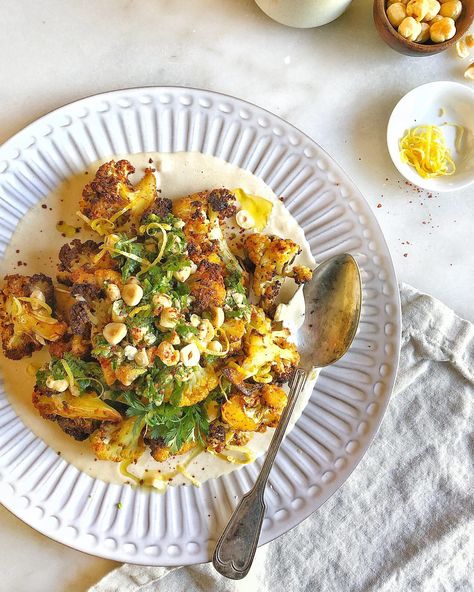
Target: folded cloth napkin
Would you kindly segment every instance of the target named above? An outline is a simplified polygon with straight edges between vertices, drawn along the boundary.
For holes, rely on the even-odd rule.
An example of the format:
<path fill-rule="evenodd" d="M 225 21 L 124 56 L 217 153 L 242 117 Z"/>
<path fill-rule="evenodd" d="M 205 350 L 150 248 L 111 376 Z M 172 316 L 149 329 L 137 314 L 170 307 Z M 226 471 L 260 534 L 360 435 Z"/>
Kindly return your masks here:
<path fill-rule="evenodd" d="M 247 578 L 239 582 L 227 580 L 214 571 L 211 564 L 177 568 L 160 568 L 125 565 L 112 572 L 91 588 L 89 592 L 232 591 L 253 591 L 386 592 L 463 591 L 474 590 L 474 481 L 473 476 L 474 326 L 458 317 L 442 303 L 403 284 L 401 288 L 403 320 L 401 361 L 395 390 L 379 432 L 365 457 L 342 488 L 308 519 L 288 533 L 258 550 L 254 564 Z"/>

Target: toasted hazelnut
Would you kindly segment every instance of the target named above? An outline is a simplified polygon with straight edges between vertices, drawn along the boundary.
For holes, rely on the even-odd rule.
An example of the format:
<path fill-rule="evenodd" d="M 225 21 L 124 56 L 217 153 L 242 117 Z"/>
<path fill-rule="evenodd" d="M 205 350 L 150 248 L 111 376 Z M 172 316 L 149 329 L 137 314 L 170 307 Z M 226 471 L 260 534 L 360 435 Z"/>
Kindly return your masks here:
<path fill-rule="evenodd" d="M 172 300 L 167 295 L 159 293 L 153 296 L 154 314 L 157 315 L 165 308 L 168 308 L 172 306 Z"/>
<path fill-rule="evenodd" d="M 210 342 L 207 347 L 208 350 L 214 353 L 218 353 L 222 352 L 223 348 L 221 343 L 219 341 L 215 340 L 214 340 Z"/>
<path fill-rule="evenodd" d="M 420 22 L 425 17 L 429 10 L 429 0 L 410 0 L 407 4 L 406 11 L 408 17 L 413 17 L 416 21 Z M 412 41 L 415 39 L 411 39 Z"/>
<path fill-rule="evenodd" d="M 421 32 L 415 41 L 419 43 L 424 43 L 430 39 L 430 26 L 428 23 L 422 22 L 421 25 Z"/>
<path fill-rule="evenodd" d="M 225 316 L 224 311 L 221 307 L 213 307 L 211 310 L 211 321 L 214 327 L 216 328 L 220 328 L 223 324 L 225 320 Z"/>
<path fill-rule="evenodd" d="M 164 341 L 159 344 L 157 351 L 157 355 L 164 364 L 168 366 L 175 366 L 179 362 L 180 356 L 180 352 L 174 348 L 172 344 L 168 341 Z"/>
<path fill-rule="evenodd" d="M 120 299 L 121 297 L 121 293 L 119 288 L 116 284 L 112 283 L 108 283 L 105 289 L 107 297 L 110 301 L 114 302 Z"/>
<path fill-rule="evenodd" d="M 134 357 L 134 360 L 136 364 L 140 367 L 147 367 L 150 363 L 150 362 L 146 349 L 142 349 L 138 350 Z"/>
<path fill-rule="evenodd" d="M 185 282 L 189 277 L 191 273 L 191 268 L 192 267 L 188 266 L 180 270 L 173 273 L 173 277 L 178 281 L 181 282 Z"/>
<path fill-rule="evenodd" d="M 457 20 L 461 14 L 462 10 L 462 2 L 459 0 L 452 0 L 442 4 L 439 12 L 440 16 L 452 18 L 453 20 Z"/>
<path fill-rule="evenodd" d="M 122 289 L 121 295 L 125 303 L 129 306 L 137 306 L 143 297 L 143 290 L 141 286 L 137 284 L 131 283 L 133 284 L 126 284 Z"/>
<path fill-rule="evenodd" d="M 182 348 L 180 352 L 180 358 L 184 366 L 189 367 L 198 365 L 200 358 L 200 351 L 195 343 L 190 343 Z"/>
<path fill-rule="evenodd" d="M 173 329 L 178 322 L 179 318 L 179 313 L 178 309 L 172 307 L 168 307 L 163 309 L 160 315 L 160 327 L 167 329 Z"/>
<path fill-rule="evenodd" d="M 103 335 L 110 345 L 116 345 L 122 341 L 127 334 L 127 328 L 125 324 L 120 322 L 113 322 L 106 325 L 103 330 Z"/>
<path fill-rule="evenodd" d="M 126 282 L 126 284 L 139 284 L 139 281 L 137 277 L 135 276 L 131 276 Z"/>
<path fill-rule="evenodd" d="M 466 43 L 465 39 L 461 39 L 456 42 L 455 46 L 457 55 L 461 58 L 463 59 L 469 56 L 470 52 L 470 51 Z"/>
<path fill-rule="evenodd" d="M 474 80 L 474 62 L 472 63 L 471 63 L 465 71 L 464 74 L 465 79 L 470 80 Z"/>
<path fill-rule="evenodd" d="M 51 390 L 57 392 L 63 392 L 67 390 L 69 386 L 69 382 L 65 379 L 61 379 L 55 380 L 52 376 L 48 376 L 46 380 L 46 387 Z"/>
<path fill-rule="evenodd" d="M 236 213 L 236 221 L 239 226 L 244 229 L 252 229 L 255 225 L 255 221 L 252 215 L 246 210 L 242 209 Z"/>
<path fill-rule="evenodd" d="M 391 24 L 396 28 L 398 27 L 403 20 L 407 15 L 406 10 L 406 6 L 399 2 L 397 2 L 390 5 L 387 9 L 387 16 Z"/>
<path fill-rule="evenodd" d="M 215 333 L 214 328 L 211 322 L 207 319 L 203 319 L 197 328 L 198 328 L 198 337 L 200 341 L 206 342 L 210 342 L 214 337 Z"/>
<path fill-rule="evenodd" d="M 474 48 L 474 34 L 467 34 L 464 39 L 467 47 L 470 49 Z"/>
<path fill-rule="evenodd" d="M 454 20 L 448 17 L 443 17 L 442 19 L 436 22 L 430 26 L 430 37 L 433 42 L 438 43 L 444 42 L 450 39 L 455 35 L 456 31 Z"/>
<path fill-rule="evenodd" d="M 34 299 L 31 303 L 31 308 L 36 311 L 41 309 L 42 307 L 40 303 L 38 302 L 45 302 L 45 295 L 40 289 L 36 288 L 31 292 L 30 296 L 33 300 Z"/>
<path fill-rule="evenodd" d="M 423 21 L 427 22 L 431 21 L 434 17 L 438 15 L 441 6 L 438 0 L 428 0 L 429 3 L 428 10 L 425 15 L 423 19 Z"/>

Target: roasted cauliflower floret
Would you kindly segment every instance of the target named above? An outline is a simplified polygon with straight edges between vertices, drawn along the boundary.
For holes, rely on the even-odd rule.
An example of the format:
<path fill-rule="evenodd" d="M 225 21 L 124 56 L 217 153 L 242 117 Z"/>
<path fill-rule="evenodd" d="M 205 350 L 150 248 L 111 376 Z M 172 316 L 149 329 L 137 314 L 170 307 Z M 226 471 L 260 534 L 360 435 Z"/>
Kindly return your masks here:
<path fill-rule="evenodd" d="M 71 243 L 63 245 L 59 252 L 59 260 L 57 278 L 58 282 L 70 286 L 74 284 L 95 283 L 99 285 L 101 280 L 106 279 L 109 271 L 116 269 L 116 261 L 107 253 L 97 261 L 94 261 L 100 250 L 99 244 L 94 241 L 90 240 L 83 242 L 78 239 L 74 239 Z M 107 275 L 103 277 L 104 272 Z"/>
<path fill-rule="evenodd" d="M 172 213 L 172 203 L 171 199 L 158 197 L 144 212 L 140 223 L 143 224 L 146 220 L 149 215 L 155 215 L 159 217 L 159 218 L 163 218 Z"/>
<path fill-rule="evenodd" d="M 198 266 L 197 270 L 191 277 L 189 281 L 190 294 L 194 299 L 194 307 L 198 313 L 204 311 L 209 310 L 213 307 L 222 307 L 224 303 L 226 295 L 226 290 L 221 267 L 219 265 L 202 260 Z"/>
<path fill-rule="evenodd" d="M 224 371 L 226 377 L 235 384 L 239 384 L 251 377 L 256 383 L 287 382 L 299 362 L 299 356 L 295 344 L 287 340 L 290 335 L 288 329 L 273 330 L 270 320 L 260 311 L 253 307 L 250 329 L 243 338 L 243 355 L 236 357 Z"/>
<path fill-rule="evenodd" d="M 193 441 L 189 441 L 182 445 L 180 449 L 176 452 L 172 452 L 170 447 L 167 446 L 162 438 L 155 439 L 149 438 L 145 436 L 144 441 L 150 448 L 151 456 L 158 462 L 162 462 L 166 460 L 171 456 L 183 455 L 197 446 L 197 442 Z"/>
<path fill-rule="evenodd" d="M 220 453 L 224 449 L 226 442 L 227 436 L 229 429 L 229 425 L 218 419 L 216 419 L 210 423 L 208 433 L 206 437 L 206 449 Z"/>
<path fill-rule="evenodd" d="M 134 187 L 128 178 L 135 170 L 131 163 L 125 160 L 116 162 L 112 160 L 102 165 L 98 170 L 93 181 L 84 188 L 81 200 L 79 204 L 81 213 L 89 223 L 97 220 L 101 224 L 95 225 L 91 223 L 91 227 L 100 234 L 106 234 L 109 230 L 131 218 L 136 222 L 143 216 L 146 211 L 150 211 L 157 197 L 157 187 L 153 169 L 147 168 L 143 177 Z"/>
<path fill-rule="evenodd" d="M 222 419 L 232 428 L 239 431 L 256 431 L 258 427 L 258 422 L 247 413 L 246 404 L 244 396 L 240 395 L 234 395 L 222 405 Z"/>
<path fill-rule="evenodd" d="M 234 394 L 222 406 L 222 420 L 233 430 L 237 431 L 240 441 L 243 435 L 239 432 L 245 432 L 264 431 L 268 427 L 277 427 L 282 412 L 287 403 L 287 397 L 284 390 L 276 385 L 265 384 L 249 396 L 245 396 L 241 394 Z M 232 443 L 232 439 L 228 442 Z"/>
<path fill-rule="evenodd" d="M 88 393 L 78 396 L 74 396 L 67 390 L 61 393 L 56 393 L 35 386 L 32 399 L 34 406 L 43 418 L 57 422 L 63 431 L 78 440 L 84 440 L 104 422 L 121 422 L 121 414 L 105 403 L 94 393 Z"/>
<path fill-rule="evenodd" d="M 179 406 L 184 407 L 194 405 L 205 399 L 210 392 L 218 386 L 218 378 L 213 368 L 209 366 L 204 368 L 197 366 L 190 379 L 185 382 Z"/>
<path fill-rule="evenodd" d="M 212 211 L 216 212 L 221 220 L 227 218 L 232 217 L 237 212 L 235 195 L 226 189 L 213 189 L 207 196 L 208 203 Z"/>
<path fill-rule="evenodd" d="M 84 339 L 79 335 L 71 335 L 68 331 L 59 341 L 48 343 L 48 349 L 51 356 L 58 358 L 62 358 L 67 352 L 78 358 L 88 357 L 91 347 L 90 342 Z"/>
<path fill-rule="evenodd" d="M 294 265 L 289 275 L 289 277 L 293 278 L 296 284 L 300 285 L 306 283 L 311 280 L 313 273 L 311 269 L 305 266 L 298 266 Z"/>
<path fill-rule="evenodd" d="M 117 162 L 113 160 L 99 167 L 94 178 L 91 183 L 86 185 L 82 193 L 82 198 L 79 204 L 81 213 L 88 217 L 91 220 L 100 218 L 109 219 L 118 212 L 129 204 L 129 194 L 133 191 L 133 187 L 128 178 L 130 174 L 135 173 L 135 168 L 126 160 L 121 160 Z"/>
<path fill-rule="evenodd" d="M 209 192 L 202 192 L 176 200 L 173 204 L 173 213 L 187 223 L 183 230 L 188 244 L 188 253 L 193 262 L 197 264 L 203 260 L 220 265 L 225 268 L 229 258 L 235 265 L 235 258 L 230 252 L 222 236 L 222 232 L 218 221 L 235 214 L 236 208 L 234 195 L 226 189 L 216 189 Z"/>
<path fill-rule="evenodd" d="M 80 418 L 72 419 L 56 416 L 55 420 L 62 431 L 73 438 L 78 441 L 84 441 L 95 431 L 99 428 L 101 422 L 97 420 Z"/>
<path fill-rule="evenodd" d="M 73 396 L 69 390 L 59 393 L 45 389 L 36 386 L 33 395 L 33 404 L 43 417 L 48 416 L 58 416 L 70 419 L 82 418 L 85 419 L 95 419 L 100 421 L 121 422 L 121 417 L 120 413 L 106 403 L 94 392 L 88 392 L 78 396 Z"/>
<path fill-rule="evenodd" d="M 91 446 L 96 456 L 100 460 L 109 460 L 115 462 L 119 462 L 126 461 L 133 462 L 138 460 L 145 450 L 145 446 L 142 435 L 142 430 L 136 427 L 136 418 L 132 417 L 117 424 L 104 424 L 90 437 Z"/>
<path fill-rule="evenodd" d="M 0 335 L 5 356 L 15 360 L 29 356 L 48 342 L 58 341 L 65 334 L 67 327 L 65 323 L 59 321 L 53 316 L 54 292 L 51 278 L 41 274 L 36 274 L 32 276 L 22 276 L 17 274 L 5 276 L 3 289 L 0 293 Z"/>
<path fill-rule="evenodd" d="M 244 242 L 247 255 L 254 267 L 252 286 L 254 293 L 265 312 L 273 315 L 276 307 L 276 299 L 280 290 L 282 280 L 286 275 L 289 267 L 301 250 L 297 244 L 288 239 L 282 239 L 273 235 L 266 235 L 255 233 L 246 237 Z"/>
<path fill-rule="evenodd" d="M 229 353 L 231 354 L 236 352 L 241 349 L 242 339 L 245 333 L 245 329 L 246 325 L 244 319 L 227 319 L 222 326 L 222 330 L 225 334 L 229 343 Z"/>

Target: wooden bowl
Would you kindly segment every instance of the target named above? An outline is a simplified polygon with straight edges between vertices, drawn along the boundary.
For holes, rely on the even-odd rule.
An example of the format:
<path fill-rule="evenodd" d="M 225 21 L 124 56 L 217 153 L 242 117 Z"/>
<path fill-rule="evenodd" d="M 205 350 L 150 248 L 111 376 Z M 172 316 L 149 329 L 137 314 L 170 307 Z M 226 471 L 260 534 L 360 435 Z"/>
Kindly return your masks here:
<path fill-rule="evenodd" d="M 474 19 L 474 0 L 461 0 L 463 5 L 463 10 L 460 16 L 456 22 L 456 35 L 451 39 L 442 43 L 418 43 L 410 41 L 401 36 L 389 21 L 386 12 L 386 0 L 374 0 L 373 9 L 373 14 L 375 25 L 382 39 L 391 47 L 398 52 L 410 56 L 430 56 L 441 52 L 454 45 L 468 30 Z"/>

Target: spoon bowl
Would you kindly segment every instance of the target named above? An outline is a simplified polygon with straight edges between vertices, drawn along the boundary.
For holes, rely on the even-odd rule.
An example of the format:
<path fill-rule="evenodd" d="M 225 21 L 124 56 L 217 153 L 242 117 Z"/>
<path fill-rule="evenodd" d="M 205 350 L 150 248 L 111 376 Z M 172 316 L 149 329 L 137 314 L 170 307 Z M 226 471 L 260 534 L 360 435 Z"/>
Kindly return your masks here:
<path fill-rule="evenodd" d="M 329 365 L 335 362 L 345 354 L 353 340 L 359 323 L 362 299 L 360 274 L 358 266 L 355 260 L 351 255 L 346 253 L 327 260 L 317 267 L 311 281 L 306 284 L 303 289 L 305 304 L 305 322 L 296 335 L 295 339 L 300 356 L 300 367 L 308 372 L 314 367 L 321 368 Z"/>

